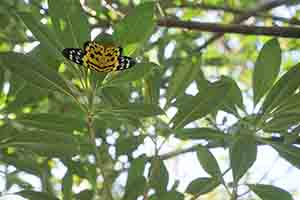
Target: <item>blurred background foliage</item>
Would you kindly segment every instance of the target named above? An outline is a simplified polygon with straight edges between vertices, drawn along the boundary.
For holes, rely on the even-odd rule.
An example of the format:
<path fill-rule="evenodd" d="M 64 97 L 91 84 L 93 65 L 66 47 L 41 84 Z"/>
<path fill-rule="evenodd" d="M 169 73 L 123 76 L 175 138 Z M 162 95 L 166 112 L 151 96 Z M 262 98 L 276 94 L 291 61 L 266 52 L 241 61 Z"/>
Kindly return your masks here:
<path fill-rule="evenodd" d="M 265 26 L 290 26 L 297 27 L 299 14 L 298 1 L 207 0 L 164 0 L 158 1 L 132 0 L 0 0 L 0 109 L 0 187 L 2 195 L 15 194 L 28 199 L 62 200 L 122 199 L 126 200 L 145 199 L 172 199 L 176 200 L 191 199 L 240 199 L 287 200 L 299 198 L 299 188 L 275 186 L 268 176 L 272 168 L 262 167 L 249 171 L 253 164 L 271 155 L 259 150 L 265 146 L 274 150 L 273 154 L 289 163 L 295 174 L 299 174 L 300 152 L 299 146 L 300 98 L 299 92 L 300 78 L 298 39 L 230 34 L 224 35 L 176 28 L 164 27 L 162 20 L 167 19 L 228 24 L 232 23 Z M 122 46 L 125 54 L 135 58 L 138 64 L 129 70 L 107 74 L 92 72 L 82 66 L 78 66 L 66 60 L 60 52 L 65 48 L 83 48 L 83 42 L 95 39 L 99 43 Z M 189 171 L 200 176 L 189 181 L 186 177 L 175 177 L 177 171 Z M 176 163 L 186 156 L 190 158 L 183 166 Z M 195 169 L 193 159 L 200 163 Z"/>

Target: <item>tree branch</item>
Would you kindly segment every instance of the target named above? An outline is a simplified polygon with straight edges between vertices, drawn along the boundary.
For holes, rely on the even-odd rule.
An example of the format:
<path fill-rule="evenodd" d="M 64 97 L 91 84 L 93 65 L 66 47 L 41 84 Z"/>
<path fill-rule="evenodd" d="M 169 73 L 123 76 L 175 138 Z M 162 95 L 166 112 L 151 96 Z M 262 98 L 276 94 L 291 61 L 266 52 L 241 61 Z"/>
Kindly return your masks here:
<path fill-rule="evenodd" d="M 206 23 L 189 21 L 185 21 L 173 19 L 162 19 L 157 22 L 159 26 L 178 28 L 183 28 L 191 30 L 211 32 L 223 34 L 226 33 L 234 33 L 250 35 L 264 35 L 278 37 L 299 38 L 300 36 L 300 28 L 294 27 L 280 27 L 272 26 L 274 27 L 260 26 L 250 26 L 246 25 L 228 24 Z"/>
<path fill-rule="evenodd" d="M 219 6 L 203 3 L 195 3 L 197 4 L 189 3 L 183 3 L 185 4 L 175 5 L 170 6 L 167 8 L 178 8 L 199 9 L 208 10 L 221 11 L 234 14 L 237 15 L 243 15 L 248 12 L 247 11 L 247 10 L 236 8 L 225 6 Z M 300 25 L 300 21 L 298 19 L 294 18 L 291 19 L 283 17 L 270 15 L 262 13 L 254 13 L 256 12 L 252 13 L 255 14 L 252 16 L 255 16 L 263 18 L 270 18 L 273 20 L 284 22 L 290 24 L 296 25 Z"/>
<path fill-rule="evenodd" d="M 269 2 L 252 9 L 236 18 L 230 23 L 233 24 L 238 24 L 242 22 L 252 16 L 255 16 L 257 13 L 266 11 L 282 5 L 288 2 L 285 0 L 274 0 L 270 2 Z M 195 49 L 194 51 L 200 51 L 205 48 L 211 43 L 223 36 L 223 33 L 219 33 L 217 34 L 216 34 L 209 39 L 201 46 Z"/>

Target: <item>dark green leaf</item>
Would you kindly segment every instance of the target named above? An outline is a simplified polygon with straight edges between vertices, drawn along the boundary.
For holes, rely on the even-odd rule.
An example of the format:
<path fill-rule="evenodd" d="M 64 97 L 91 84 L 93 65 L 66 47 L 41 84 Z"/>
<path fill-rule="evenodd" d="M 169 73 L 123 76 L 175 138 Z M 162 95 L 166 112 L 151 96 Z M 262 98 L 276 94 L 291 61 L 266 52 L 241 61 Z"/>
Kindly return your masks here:
<path fill-rule="evenodd" d="M 53 90 L 57 90 L 66 94 L 71 95 L 72 93 L 64 80 L 60 77 L 58 73 L 53 70 L 42 63 L 40 63 L 38 59 L 19 53 L 9 52 L 0 54 L 0 60 L 8 69 L 17 74 L 30 83 L 34 84 L 34 85 L 44 89 Z"/>
<path fill-rule="evenodd" d="M 196 196 L 197 197 L 203 194 L 205 194 L 212 191 L 214 189 L 220 184 L 220 181 L 216 178 L 198 178 L 194 180 L 188 185 L 188 186 L 185 192 Z"/>
<path fill-rule="evenodd" d="M 262 108 L 262 112 L 266 112 L 270 111 L 280 104 L 287 98 L 293 94 L 300 85 L 300 78 L 299 80 L 300 74 L 300 65 L 298 64 L 293 67 L 278 80 L 266 97 L 266 98 L 263 103 Z"/>
<path fill-rule="evenodd" d="M 244 135 L 237 136 L 230 149 L 230 161 L 233 175 L 235 184 L 236 182 L 237 184 L 239 180 L 246 172 L 252 165 L 255 162 L 257 153 L 257 148 L 254 136 L 246 134 Z"/>
<path fill-rule="evenodd" d="M 118 138 L 116 145 L 116 152 L 117 156 L 119 156 L 125 154 L 130 155 L 133 151 L 137 149 L 138 146 L 142 143 L 143 143 L 144 137 L 138 137 L 130 136 L 132 137 L 128 137 L 122 138 L 124 137 Z"/>
<path fill-rule="evenodd" d="M 242 93 L 240 89 L 235 81 L 228 77 L 222 76 L 221 82 L 222 81 L 224 81 L 224 83 L 228 83 L 230 86 L 230 88 L 228 89 L 226 98 L 224 98 L 224 101 L 221 109 L 225 111 L 233 114 L 237 114 L 238 113 L 236 109 L 237 106 L 242 109 L 244 109 Z"/>
<path fill-rule="evenodd" d="M 93 191 L 87 189 L 85 190 L 84 190 L 75 195 L 75 199 L 78 200 L 92 200 L 93 198 Z"/>
<path fill-rule="evenodd" d="M 272 143 L 271 145 L 280 155 L 282 157 L 292 164 L 293 166 L 298 168 L 299 170 L 300 168 L 300 148 L 297 147 L 292 145 L 276 143 Z"/>
<path fill-rule="evenodd" d="M 142 79 L 142 78 L 146 77 L 151 74 L 154 69 L 158 67 L 156 64 L 152 63 L 137 63 L 136 65 L 129 69 L 123 72 L 119 72 L 118 74 L 114 75 L 108 80 L 104 82 L 103 87 L 123 85 L 123 84 L 132 82 L 136 80 Z"/>
<path fill-rule="evenodd" d="M 223 82 L 215 82 L 212 86 L 207 89 L 208 90 L 203 91 L 196 96 L 192 98 L 185 102 L 182 106 L 178 108 L 178 111 L 171 121 L 172 122 L 174 123 L 173 127 L 177 128 L 175 129 L 181 128 L 185 125 L 197 119 L 199 119 L 216 110 L 222 105 L 222 101 L 226 95 L 228 87 L 228 85 Z"/>
<path fill-rule="evenodd" d="M 291 194 L 286 191 L 282 189 L 271 185 L 255 184 L 248 184 L 249 188 L 257 195 L 263 200 L 293 200 L 293 198 Z"/>
<path fill-rule="evenodd" d="M 176 191 L 170 191 L 159 195 L 157 194 L 150 196 L 149 200 L 184 200 L 184 194 L 181 193 Z"/>
<path fill-rule="evenodd" d="M 118 43 L 122 45 L 123 46 L 134 43 L 139 43 L 144 41 L 149 37 L 152 32 L 154 28 L 155 22 L 153 18 L 154 12 L 154 7 L 155 3 L 151 2 L 147 2 L 139 5 L 129 12 L 130 14 L 125 17 L 121 22 L 116 25 L 114 33 L 114 37 Z"/>
<path fill-rule="evenodd" d="M 265 44 L 260 52 L 258 57 L 256 61 L 253 76 L 253 82 L 254 98 L 254 102 L 256 105 L 259 101 L 272 86 L 279 72 L 281 61 L 281 50 L 278 42 L 277 39 L 273 39 L 271 40 L 270 40 L 266 43 Z"/>
<path fill-rule="evenodd" d="M 207 173 L 213 177 L 217 178 L 221 176 L 221 171 L 218 164 L 216 159 L 213 155 L 207 148 L 203 146 L 199 146 L 197 149 L 197 156 L 200 163 L 203 168 Z"/>
<path fill-rule="evenodd" d="M 56 197 L 51 195 L 51 194 L 43 192 L 39 192 L 30 190 L 23 190 L 23 191 L 15 193 L 16 194 L 28 199 L 33 200 L 60 200 Z"/>

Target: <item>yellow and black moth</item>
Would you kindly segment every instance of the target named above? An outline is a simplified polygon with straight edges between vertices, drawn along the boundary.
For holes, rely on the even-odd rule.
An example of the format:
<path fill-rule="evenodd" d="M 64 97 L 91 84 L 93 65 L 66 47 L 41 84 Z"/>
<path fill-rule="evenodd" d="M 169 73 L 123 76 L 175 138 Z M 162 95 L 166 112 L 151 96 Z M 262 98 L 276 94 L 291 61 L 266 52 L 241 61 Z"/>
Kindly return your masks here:
<path fill-rule="evenodd" d="M 107 72 L 123 70 L 130 68 L 135 65 L 135 61 L 130 57 L 122 55 L 122 48 L 120 47 L 104 45 L 98 43 L 94 41 L 85 42 L 83 49 L 77 48 L 65 48 L 62 52 L 63 56 L 75 63 L 81 65 L 85 66 L 92 70 L 99 72 Z"/>

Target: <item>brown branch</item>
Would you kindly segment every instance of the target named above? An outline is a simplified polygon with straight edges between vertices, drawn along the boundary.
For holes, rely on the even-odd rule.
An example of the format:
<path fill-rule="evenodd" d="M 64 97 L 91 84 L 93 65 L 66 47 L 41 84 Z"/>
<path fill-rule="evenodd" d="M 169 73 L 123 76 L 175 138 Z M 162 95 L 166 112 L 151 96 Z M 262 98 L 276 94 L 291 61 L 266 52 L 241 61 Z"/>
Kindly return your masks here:
<path fill-rule="evenodd" d="M 223 24 L 211 23 L 207 23 L 188 21 L 184 21 L 173 19 L 162 19 L 157 22 L 160 26 L 176 28 L 182 28 L 191 30 L 211 32 L 218 33 L 223 35 L 225 33 L 234 33 L 250 35 L 264 35 L 278 37 L 299 38 L 300 36 L 300 28 L 294 27 L 277 27 L 257 26 L 253 26 L 234 24 Z"/>
<path fill-rule="evenodd" d="M 285 0 L 273 0 L 273 1 L 266 3 L 255 8 L 250 10 L 247 12 L 239 16 L 232 21 L 231 24 L 238 24 L 242 22 L 252 16 L 256 15 L 257 13 L 266 11 L 282 5 L 288 2 Z M 210 44 L 219 38 L 223 36 L 223 33 L 219 33 L 217 34 L 216 34 L 209 39 L 202 45 L 199 47 L 194 50 L 196 51 L 200 51 L 205 48 Z"/>

